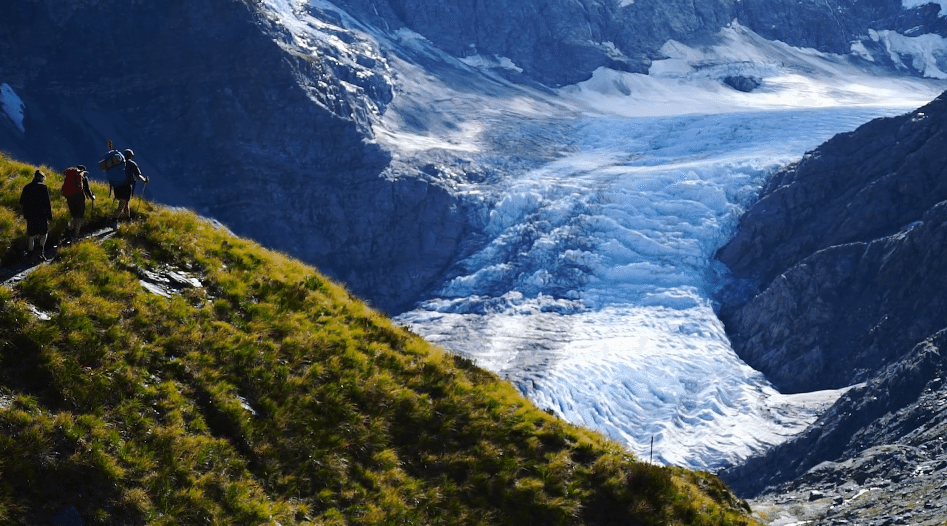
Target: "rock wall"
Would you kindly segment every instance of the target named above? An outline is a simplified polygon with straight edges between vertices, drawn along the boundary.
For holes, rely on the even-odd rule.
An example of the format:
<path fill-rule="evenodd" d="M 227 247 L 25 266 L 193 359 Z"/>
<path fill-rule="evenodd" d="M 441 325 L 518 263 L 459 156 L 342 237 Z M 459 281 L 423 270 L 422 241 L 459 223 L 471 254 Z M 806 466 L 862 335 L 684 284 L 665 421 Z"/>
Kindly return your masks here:
<path fill-rule="evenodd" d="M 646 72 L 658 49 L 669 39 L 685 40 L 700 34 L 713 33 L 734 19 L 734 0 L 638 0 L 634 1 L 600 0 L 490 0 L 471 2 L 452 0 L 342 0 L 338 3 L 378 27 L 393 29 L 406 27 L 423 35 L 454 56 L 464 57 L 477 54 L 509 58 L 528 77 L 550 86 L 559 86 L 587 80 L 597 67 L 606 67 L 623 71 Z"/>
<path fill-rule="evenodd" d="M 452 55 L 462 57 L 476 54 L 509 58 L 529 78 L 554 87 L 587 80 L 595 69 L 601 67 L 646 74 L 652 59 L 661 58 L 660 47 L 670 39 L 697 44 L 735 20 L 766 38 L 830 53 L 868 55 L 871 61 L 919 75 L 931 73 L 916 65 L 908 50 L 893 50 L 877 32 L 892 31 L 910 38 L 928 34 L 947 36 L 947 18 L 939 16 L 940 5 L 933 2 L 906 9 L 900 0 L 541 0 L 484 0 L 473 2 L 454 0 L 341 0 L 337 3 L 370 24 L 392 30 L 405 27 L 418 32 Z M 947 57 L 939 57 L 940 70 L 947 71 Z"/>
<path fill-rule="evenodd" d="M 947 276 L 943 271 L 947 252 L 947 92 L 923 108 L 898 117 L 875 120 L 850 133 L 841 134 L 806 155 L 801 161 L 774 175 L 756 203 L 742 216 L 735 237 L 718 252 L 718 258 L 729 266 L 736 280 L 722 293 L 720 313 L 736 350 L 748 363 L 762 371 L 784 392 L 801 392 L 854 385 L 818 421 L 798 437 L 718 474 L 742 497 L 759 499 L 811 523 L 941 524 L 947 507 L 945 496 L 947 409 L 943 402 L 947 389 Z"/>
<path fill-rule="evenodd" d="M 947 464 L 944 460 L 947 448 L 943 438 L 947 428 L 947 408 L 943 403 L 947 390 L 947 331 L 940 331 L 912 348 L 903 350 L 901 361 L 885 368 L 870 382 L 847 393 L 809 429 L 797 438 L 720 474 L 737 493 L 749 499 L 767 492 L 787 497 L 799 491 L 812 494 L 813 490 L 829 492 L 848 492 L 853 502 L 838 500 L 828 513 L 847 522 L 865 524 L 885 524 L 883 519 L 906 513 L 923 514 L 918 502 L 940 518 L 924 524 L 938 524 L 943 520 L 945 503 L 944 484 Z"/>
<path fill-rule="evenodd" d="M 739 286 L 722 297 L 721 315 L 737 352 L 751 365 L 765 373 L 782 391 L 794 392 L 843 387 L 869 379 L 912 346 L 947 325 L 947 276 L 941 270 L 947 254 L 947 105 L 947 93 L 921 109 L 899 117 L 873 121 L 850 133 L 837 136 L 772 178 L 758 200 L 741 219 L 735 237 L 718 252 L 718 258 L 732 270 Z"/>

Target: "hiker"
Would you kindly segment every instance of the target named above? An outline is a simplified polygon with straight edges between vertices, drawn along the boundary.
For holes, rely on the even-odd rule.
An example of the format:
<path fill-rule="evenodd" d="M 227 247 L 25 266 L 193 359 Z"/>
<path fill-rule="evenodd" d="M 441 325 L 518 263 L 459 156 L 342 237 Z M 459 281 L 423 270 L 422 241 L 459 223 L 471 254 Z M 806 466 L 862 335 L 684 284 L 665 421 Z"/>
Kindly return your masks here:
<path fill-rule="evenodd" d="M 137 164 L 133 159 L 135 153 L 130 149 L 125 149 L 124 154 L 125 166 L 124 170 L 125 176 L 125 183 L 114 186 L 115 197 L 120 202 L 112 218 L 117 220 L 123 217 L 130 219 L 130 214 L 129 203 L 137 181 L 141 181 L 147 184 L 150 178 L 143 176 Z"/>
<path fill-rule="evenodd" d="M 72 240 L 79 239 L 80 230 L 83 223 L 87 199 L 94 201 L 96 198 L 89 185 L 88 174 L 86 167 L 81 165 L 63 171 L 64 180 L 61 192 L 66 198 L 71 217 L 66 231 Z"/>
<path fill-rule="evenodd" d="M 24 187 L 20 198 L 20 203 L 23 215 L 27 223 L 27 249 L 26 256 L 30 256 L 38 242 L 39 249 L 38 258 L 46 262 L 45 245 L 47 239 L 49 222 L 52 218 L 52 211 L 48 189 L 45 183 L 45 174 L 39 170 L 35 170 L 33 181 Z"/>

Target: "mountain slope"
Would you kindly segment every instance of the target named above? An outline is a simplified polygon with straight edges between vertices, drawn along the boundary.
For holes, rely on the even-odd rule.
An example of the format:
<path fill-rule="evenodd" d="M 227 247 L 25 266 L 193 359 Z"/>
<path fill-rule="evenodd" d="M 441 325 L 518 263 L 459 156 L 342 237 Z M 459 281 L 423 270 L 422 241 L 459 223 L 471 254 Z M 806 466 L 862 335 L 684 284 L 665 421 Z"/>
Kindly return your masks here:
<path fill-rule="evenodd" d="M 828 386 L 855 385 L 804 434 L 722 474 L 741 494 L 788 502 L 787 494 L 813 492 L 834 503 L 798 520 L 844 520 L 870 524 L 899 519 L 915 524 L 943 524 L 943 481 L 947 473 L 943 440 L 947 411 L 943 403 L 947 318 L 944 298 L 947 288 L 941 265 L 947 255 L 947 239 L 943 227 L 947 219 L 947 92 L 924 107 L 899 117 L 875 120 L 850 133 L 841 134 L 806 155 L 801 161 L 774 175 L 756 203 L 742 216 L 736 236 L 717 254 L 738 279 L 722 299 L 721 313 L 737 352 L 786 391 L 805 391 Z"/>
<path fill-rule="evenodd" d="M 6 524 L 34 524 L 79 517 L 83 524 L 748 524 L 744 506 L 714 476 L 640 463 L 614 444 L 536 409 L 507 383 L 465 361 L 433 348 L 392 323 L 304 264 L 231 235 L 188 212 L 174 211 L 135 199 L 136 218 L 105 240 L 87 239 L 59 248 L 56 260 L 40 266 L 15 285 L 0 287 L 0 521 Z M 0 249 L 3 265 L 15 264 L 23 247 L 23 224 L 16 216 L 16 200 L 34 168 L 0 158 L 0 222 L 6 242 Z M 65 228 L 65 202 L 54 192 L 53 240 Z M 101 203 L 89 213 L 95 225 L 109 212 Z"/>
<path fill-rule="evenodd" d="M 441 185 L 419 176 L 420 170 L 389 170 L 391 155 L 371 141 L 370 115 L 381 112 L 393 95 L 381 53 L 357 34 L 327 23 L 316 51 L 309 55 L 282 47 L 294 37 L 272 17 L 267 5 L 257 2 L 123 2 L 104 0 L 96 2 L 19 2 L 3 7 L 0 26 L 0 82 L 10 85 L 26 107 L 22 133 L 0 118 L 0 150 L 62 169 L 75 164 L 94 166 L 112 140 L 118 149 L 133 148 L 143 171 L 151 177 L 150 196 L 164 203 L 190 207 L 227 224 L 230 229 L 301 258 L 354 285 L 352 289 L 387 310 L 411 299 L 453 255 L 467 226 L 463 205 Z"/>
<path fill-rule="evenodd" d="M 943 297 L 947 284 L 939 267 L 947 247 L 941 226 L 947 194 L 947 92 L 924 107 L 903 116 L 875 120 L 850 133 L 841 134 L 805 156 L 801 161 L 773 176 L 757 202 L 744 214 L 734 237 L 717 255 L 742 280 L 760 293 L 750 297 L 736 297 L 721 312 L 735 349 L 748 363 L 769 376 L 779 387 L 793 392 L 842 387 L 867 380 L 919 342 L 947 325 Z"/>

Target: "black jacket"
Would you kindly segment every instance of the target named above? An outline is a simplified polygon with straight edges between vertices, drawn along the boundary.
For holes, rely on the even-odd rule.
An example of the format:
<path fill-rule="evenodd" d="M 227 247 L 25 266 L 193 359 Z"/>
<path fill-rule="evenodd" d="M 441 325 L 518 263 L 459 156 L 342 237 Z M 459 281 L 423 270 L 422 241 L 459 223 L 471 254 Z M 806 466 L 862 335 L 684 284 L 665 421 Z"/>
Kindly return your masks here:
<path fill-rule="evenodd" d="M 19 200 L 24 217 L 29 221 L 53 220 L 52 212 L 49 194 L 47 186 L 43 182 L 33 181 L 24 187 Z"/>

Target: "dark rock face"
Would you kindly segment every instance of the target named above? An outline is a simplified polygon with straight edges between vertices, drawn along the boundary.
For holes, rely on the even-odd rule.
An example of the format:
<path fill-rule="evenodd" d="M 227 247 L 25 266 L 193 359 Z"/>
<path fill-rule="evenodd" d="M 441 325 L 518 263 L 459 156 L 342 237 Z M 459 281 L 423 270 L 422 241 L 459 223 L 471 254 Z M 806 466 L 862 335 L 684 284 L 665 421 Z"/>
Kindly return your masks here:
<path fill-rule="evenodd" d="M 878 63 L 923 75 L 912 67 L 913 60 L 894 57 L 872 31 L 892 30 L 907 36 L 930 34 L 947 36 L 947 18 L 939 16 L 940 6 L 934 2 L 906 10 L 898 0 L 704 0 L 692 1 L 670 0 L 542 0 L 497 0 L 478 2 L 451 0 L 343 0 L 339 4 L 375 26 L 392 30 L 405 27 L 418 32 L 454 56 L 493 55 L 510 58 L 529 77 L 552 87 L 586 80 L 598 66 L 633 72 L 646 72 L 652 59 L 660 58 L 659 48 L 669 40 L 698 41 L 735 20 L 766 38 L 838 54 L 850 54 L 856 41 Z M 742 90 L 749 85 L 741 83 L 733 88 Z M 947 69 L 947 57 L 943 57 L 943 69 Z"/>
<path fill-rule="evenodd" d="M 814 488 L 884 488 L 887 496 L 896 491 L 902 494 L 900 499 L 886 498 L 885 513 L 892 516 L 911 509 L 918 513 L 915 502 L 934 501 L 937 525 L 943 521 L 947 513 L 943 484 L 947 466 L 943 460 L 947 450 L 943 435 L 947 432 L 947 407 L 943 402 L 947 393 L 947 331 L 941 331 L 903 353 L 901 361 L 886 368 L 864 386 L 850 390 L 808 430 L 798 437 L 721 474 L 730 486 L 744 497 L 755 497 L 764 492 L 785 495 Z M 856 515 L 869 511 L 879 501 L 867 498 L 851 510 Z M 881 518 L 875 506 L 872 519 Z"/>
<path fill-rule="evenodd" d="M 769 377 L 783 391 L 796 392 L 841 387 L 869 379 L 912 346 L 947 325 L 947 276 L 941 269 L 947 255 L 947 143 L 947 95 L 943 95 L 925 107 L 904 116 L 873 121 L 851 133 L 839 135 L 805 156 L 800 162 L 773 176 L 758 200 L 741 219 L 736 236 L 718 252 L 718 258 L 731 269 L 741 287 L 759 291 L 751 295 L 724 294 L 720 312 L 738 354 Z"/>
<path fill-rule="evenodd" d="M 111 139 L 118 148 L 133 147 L 144 173 L 152 177 L 145 196 L 173 205 L 185 205 L 223 222 L 235 232 L 311 262 L 381 309 L 395 310 L 411 301 L 452 258 L 468 225 L 463 204 L 431 178 L 392 168 L 389 154 L 369 142 L 372 115 L 382 113 L 393 94 L 380 53 L 350 51 L 370 48 L 361 41 L 346 49 L 324 46 L 310 56 L 285 50 L 286 30 L 270 21 L 257 1 L 121 2 L 114 0 L 23 1 L 5 3 L 0 9 L 0 81 L 11 85 L 26 104 L 24 135 L 3 123 L 0 147 L 26 160 L 62 169 L 75 164 L 94 166 Z M 331 27 L 338 13 L 313 11 Z M 337 26 L 338 37 L 352 43 L 358 38 Z"/>
<path fill-rule="evenodd" d="M 345 0 L 339 3 L 378 27 L 394 29 L 407 27 L 423 35 L 450 54 L 461 57 L 477 54 L 508 57 L 530 77 L 550 86 L 559 86 L 588 79 L 596 68 L 603 67 L 624 71 L 646 72 L 658 49 L 669 39 L 685 40 L 695 35 L 715 32 L 734 19 L 734 0 L 637 0 L 633 2 L 619 2 L 612 0 L 496 0 L 484 2 L 469 2 L 454 0 Z"/>
<path fill-rule="evenodd" d="M 904 116 L 873 121 L 848 134 L 837 136 L 774 177 L 742 219 L 736 237 L 717 253 L 738 278 L 731 290 L 721 297 L 721 314 L 737 352 L 786 391 L 807 391 L 864 382 L 848 390 L 807 432 L 719 475 L 743 497 L 756 499 L 753 507 L 795 511 L 797 520 L 819 523 L 897 524 L 942 524 L 947 517 L 945 493 L 947 413 L 947 302 L 943 263 L 947 258 L 947 97 L 946 93 L 928 105 Z"/>
<path fill-rule="evenodd" d="M 935 2 L 907 9 L 898 0 L 840 0 L 829 2 L 817 0 L 744 0 L 738 4 L 737 18 L 742 23 L 767 39 L 782 41 L 795 46 L 812 48 L 827 52 L 842 54 L 850 53 L 854 42 L 861 42 L 876 62 L 908 70 L 912 69 L 911 60 L 895 64 L 884 45 L 871 37 L 871 31 L 891 30 L 907 36 L 917 36 L 925 34 L 947 35 L 947 19 L 939 16 L 940 6 Z"/>

